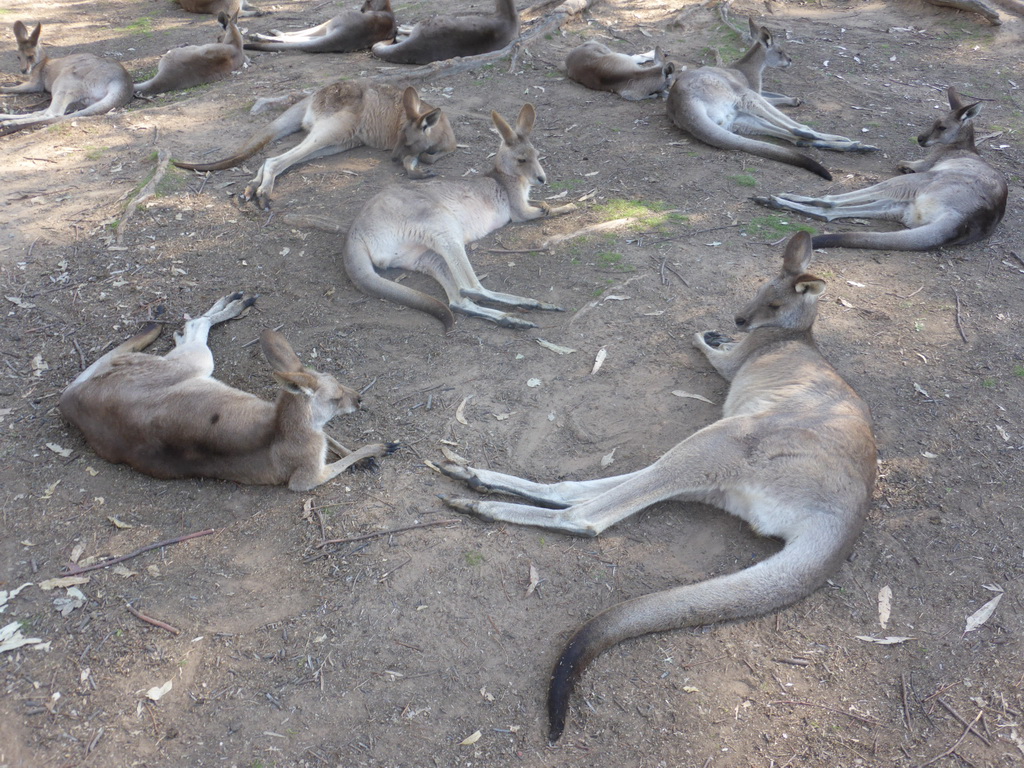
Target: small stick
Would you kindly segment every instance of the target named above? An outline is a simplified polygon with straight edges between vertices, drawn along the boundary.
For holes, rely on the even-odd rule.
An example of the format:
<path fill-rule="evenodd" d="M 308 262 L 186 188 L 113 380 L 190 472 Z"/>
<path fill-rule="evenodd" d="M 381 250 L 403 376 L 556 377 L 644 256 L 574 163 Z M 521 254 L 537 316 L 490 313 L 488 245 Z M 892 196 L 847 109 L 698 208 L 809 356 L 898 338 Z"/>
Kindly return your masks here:
<path fill-rule="evenodd" d="M 973 723 L 968 724 L 966 720 L 950 705 L 940 696 L 936 701 L 942 706 L 962 725 L 966 726 L 971 733 L 972 733 L 988 746 L 992 746 L 990 740 L 973 728 Z"/>
<path fill-rule="evenodd" d="M 157 155 L 157 162 L 154 174 L 127 206 L 124 214 L 118 222 L 115 229 L 115 241 L 117 245 L 122 245 L 127 223 L 136 211 L 137 207 L 154 194 L 157 186 L 166 173 L 170 159 L 170 153 L 164 149 L 159 149 Z"/>
<path fill-rule="evenodd" d="M 61 572 L 61 576 L 75 575 L 107 567 L 136 557 L 148 551 L 183 542 L 215 533 L 217 529 L 209 529 L 192 533 L 144 546 L 128 554 L 81 567 L 73 563 L 64 567 Z"/>
<path fill-rule="evenodd" d="M 317 549 L 329 545 L 348 543 L 381 537 L 416 529 L 447 524 L 453 524 L 461 521 L 461 517 L 454 519 L 448 519 L 431 521 L 385 530 L 370 533 L 351 537 L 337 539 L 327 540 L 317 545 Z"/>
<path fill-rule="evenodd" d="M 127 610 L 134 616 L 145 622 L 169 632 L 174 635 L 180 635 L 180 630 L 166 623 L 148 616 L 140 612 L 131 605 L 126 603 Z"/>
<path fill-rule="evenodd" d="M 931 759 L 926 762 L 921 764 L 918 768 L 925 768 L 941 759 L 954 753 L 966 737 L 968 733 L 972 731 L 972 727 L 982 716 L 984 710 L 979 710 L 973 721 L 967 725 L 965 729 L 958 739 L 944 752 Z"/>
<path fill-rule="evenodd" d="M 901 673 L 901 689 L 903 713 L 903 719 L 905 728 L 909 731 L 911 730 L 911 719 L 908 702 L 907 690 L 908 686 L 907 677 L 905 673 Z"/>
<path fill-rule="evenodd" d="M 796 700 L 782 700 L 771 702 L 771 705 L 782 704 L 812 707 L 819 708 L 837 714 L 846 716 L 869 725 L 879 726 L 883 726 L 883 723 L 861 716 L 824 705 L 818 704 L 811 702 Z"/>
<path fill-rule="evenodd" d="M 955 315 L 956 325 L 963 341 L 967 344 L 968 339 L 963 329 L 961 313 L 961 301 L 957 291 L 953 291 L 955 299 L 956 311 Z"/>

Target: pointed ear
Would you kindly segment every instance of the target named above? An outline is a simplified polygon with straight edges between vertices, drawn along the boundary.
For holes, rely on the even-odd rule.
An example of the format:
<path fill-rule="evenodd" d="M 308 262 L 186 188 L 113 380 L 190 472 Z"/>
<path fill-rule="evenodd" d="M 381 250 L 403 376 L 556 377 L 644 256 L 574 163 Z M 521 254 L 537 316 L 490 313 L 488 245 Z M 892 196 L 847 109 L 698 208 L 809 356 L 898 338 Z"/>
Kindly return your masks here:
<path fill-rule="evenodd" d="M 980 113 L 982 106 L 982 102 L 977 102 L 973 104 L 959 108 L 956 114 L 957 119 L 962 123 L 972 119 Z"/>
<path fill-rule="evenodd" d="M 816 297 L 820 295 L 824 292 L 826 285 L 825 281 L 813 275 L 805 273 L 797 278 L 794 284 L 794 290 L 798 293 Z"/>
<path fill-rule="evenodd" d="M 676 66 L 674 62 L 669 62 L 664 66 L 663 70 L 663 74 L 665 77 L 669 77 L 676 73 Z"/>
<path fill-rule="evenodd" d="M 535 110 L 532 104 L 527 103 L 523 105 L 517 118 L 516 125 L 516 131 L 520 137 L 527 137 L 533 130 L 536 115 Z"/>
<path fill-rule="evenodd" d="M 512 146 L 518 142 L 519 138 L 514 130 L 502 116 L 495 111 L 492 111 L 492 120 L 494 124 L 506 145 Z"/>
<path fill-rule="evenodd" d="M 812 249 L 811 236 L 805 231 L 799 231 L 793 235 L 787 244 L 783 256 L 783 268 L 786 274 L 798 276 L 806 272 L 812 260 Z"/>
<path fill-rule="evenodd" d="M 760 29 L 753 19 L 748 17 L 748 21 L 749 37 L 751 42 L 758 40 L 760 35 Z"/>
<path fill-rule="evenodd" d="M 437 124 L 441 116 L 441 108 L 436 108 L 420 116 L 419 121 L 420 128 L 424 130 L 428 130 Z"/>
<path fill-rule="evenodd" d="M 656 46 L 654 53 L 654 57 L 653 64 L 656 65 L 661 64 L 664 60 L 664 54 L 660 46 Z"/>
<path fill-rule="evenodd" d="M 22 21 L 19 20 L 14 22 L 13 29 L 16 40 L 20 43 L 26 40 L 28 36 L 28 32 L 26 26 Z"/>
<path fill-rule="evenodd" d="M 274 378 L 282 389 L 292 394 L 301 395 L 308 397 L 312 397 L 316 392 L 318 380 L 315 376 L 304 371 L 275 371 L 273 374 Z"/>
<path fill-rule="evenodd" d="M 37 46 L 40 36 L 42 27 L 40 22 L 36 26 L 29 37 L 28 42 L 33 46 Z"/>
<path fill-rule="evenodd" d="M 949 86 L 947 90 L 947 95 L 951 110 L 958 110 L 964 106 L 960 95 L 954 86 Z"/>
<path fill-rule="evenodd" d="M 405 89 L 403 96 L 403 106 L 407 117 L 411 120 L 417 120 L 420 116 L 421 101 L 414 87 L 410 86 Z"/>
<path fill-rule="evenodd" d="M 218 23 L 223 27 L 221 28 L 227 29 L 230 20 L 227 13 L 221 10 L 218 14 L 217 19 Z"/>
<path fill-rule="evenodd" d="M 304 367 L 289 343 L 282 334 L 267 328 L 260 336 L 261 347 L 265 356 L 275 372 L 304 372 Z"/>

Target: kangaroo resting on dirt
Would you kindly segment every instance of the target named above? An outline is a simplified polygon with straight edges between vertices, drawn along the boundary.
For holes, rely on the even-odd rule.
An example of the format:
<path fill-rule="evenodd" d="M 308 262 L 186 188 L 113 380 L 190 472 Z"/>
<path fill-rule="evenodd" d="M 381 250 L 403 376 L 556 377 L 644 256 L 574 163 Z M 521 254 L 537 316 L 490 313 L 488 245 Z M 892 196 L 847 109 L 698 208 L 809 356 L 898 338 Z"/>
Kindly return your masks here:
<path fill-rule="evenodd" d="M 749 138 L 742 134 L 762 135 L 783 140 L 802 147 L 814 147 L 839 151 L 872 151 L 878 148 L 841 136 L 821 133 L 792 119 L 778 109 L 776 105 L 795 106 L 801 103 L 799 99 L 761 91 L 762 73 L 765 66 L 788 67 L 792 61 L 766 28 L 757 26 L 751 18 L 749 26 L 754 43 L 743 56 L 728 68 L 707 66 L 680 72 L 670 88 L 667 106 L 669 117 L 675 125 L 707 144 L 724 149 L 741 151 L 796 166 L 831 180 L 831 174 L 817 161 L 791 148 Z"/>
<path fill-rule="evenodd" d="M 502 49 L 519 36 L 519 18 L 513 0 L 495 0 L 495 14 L 491 16 L 478 14 L 458 16 L 435 16 L 415 24 L 404 39 L 393 43 L 379 42 L 373 45 L 372 54 L 389 62 L 409 64 L 424 64 L 452 58 L 478 55 Z M 400 28 L 399 37 L 405 31 Z"/>
<path fill-rule="evenodd" d="M 739 342 L 714 331 L 696 334 L 693 343 L 730 384 L 721 419 L 694 433 L 647 468 L 618 477 L 543 485 L 500 473 L 445 463 L 440 470 L 477 491 L 512 494 L 535 504 L 469 499 L 444 499 L 453 508 L 486 520 L 537 526 L 572 534 L 596 536 L 612 525 L 662 500 L 711 503 L 747 521 L 757 533 L 783 539 L 781 551 L 739 572 L 638 597 L 609 608 L 577 629 L 554 667 L 547 700 L 551 741 L 562 735 L 572 689 L 587 665 L 605 650 L 626 639 L 651 633 L 764 614 L 794 603 L 817 589 L 849 556 L 870 506 L 876 473 L 876 450 L 868 407 L 818 351 L 811 332 L 824 282 L 806 271 L 812 258 L 810 236 L 800 231 L 786 245 L 781 273 L 759 289 L 753 301 L 736 316 L 736 325 L 747 333 Z"/>
<path fill-rule="evenodd" d="M 245 42 L 245 49 L 264 51 L 299 51 L 312 53 L 335 52 L 351 52 L 370 48 L 374 43 L 394 38 L 396 28 L 390 0 L 366 0 L 359 11 L 348 9 L 324 23 L 308 29 L 290 32 L 274 31 L 270 34 L 250 34 L 250 40 Z"/>
<path fill-rule="evenodd" d="M 392 151 L 392 159 L 402 163 L 410 178 L 425 178 L 433 174 L 422 169 L 420 163 L 430 164 L 456 149 L 456 140 L 447 116 L 440 110 L 422 101 L 413 87 L 402 88 L 361 80 L 353 80 L 327 85 L 288 108 L 284 113 L 252 137 L 229 158 L 207 163 L 173 162 L 178 167 L 202 171 L 220 170 L 237 166 L 271 142 L 302 130 L 308 131 L 306 137 L 296 146 L 280 155 L 266 159 L 257 175 L 247 186 L 242 196 L 245 201 L 255 200 L 260 207 L 269 208 L 271 195 L 277 177 L 294 164 L 363 146 Z"/>
<path fill-rule="evenodd" d="M 282 334 L 266 329 L 261 336 L 261 345 L 282 390 L 274 404 L 213 379 L 214 361 L 206 340 L 212 326 L 237 317 L 256 300 L 237 293 L 218 300 L 208 312 L 185 323 L 183 331 L 175 334 L 175 348 L 163 357 L 139 353 L 156 339 L 163 326 L 154 322 L 92 364 L 73 381 L 60 397 L 59 408 L 64 417 L 82 431 L 92 450 L 108 461 L 127 464 L 156 478 L 212 477 L 246 484 L 287 485 L 294 491 L 306 491 L 332 479 L 356 462 L 386 455 L 396 450 L 397 444 L 373 444 L 351 452 L 322 430 L 334 415 L 356 412 L 360 403 L 359 393 L 340 384 L 333 376 L 304 367 Z M 328 449 L 344 458 L 327 465 Z"/>
<path fill-rule="evenodd" d="M 135 93 L 140 96 L 147 96 L 174 90 L 185 89 L 193 86 L 226 78 L 231 72 L 243 68 L 247 59 L 242 48 L 242 37 L 236 25 L 237 17 L 229 17 L 222 11 L 216 19 L 222 28 L 216 43 L 202 45 L 191 45 L 173 48 L 161 57 L 156 75 L 152 78 L 134 86 Z"/>
<path fill-rule="evenodd" d="M 514 128 L 495 111 L 491 117 L 502 139 L 491 171 L 482 178 L 452 181 L 444 180 L 388 188 L 371 198 L 358 213 L 347 234 L 343 256 L 345 269 L 352 282 L 363 292 L 426 312 L 442 322 L 447 333 L 454 327 L 453 311 L 490 320 L 508 328 L 530 328 L 535 324 L 497 309 L 480 306 L 477 301 L 522 308 L 556 310 L 560 308 L 528 298 L 488 290 L 479 282 L 464 246 L 509 223 L 525 221 L 577 210 L 573 203 L 557 207 L 528 200 L 531 186 L 545 183 L 546 177 L 530 137 L 536 117 L 532 104 L 523 105 Z M 447 296 L 447 305 L 419 291 L 381 276 L 375 270 L 397 268 L 425 273 L 441 284 Z"/>
<path fill-rule="evenodd" d="M 950 87 L 947 93 L 951 111 L 918 137 L 919 145 L 933 149 L 924 160 L 901 162 L 898 167 L 905 175 L 888 179 L 860 190 L 817 198 L 788 194 L 752 198 L 757 202 L 772 208 L 801 212 L 826 222 L 841 218 L 873 218 L 899 222 L 910 229 L 887 232 L 852 232 L 818 235 L 813 238 L 814 248 L 835 246 L 887 250 L 928 250 L 942 246 L 972 243 L 988 237 L 1002 220 L 1007 202 L 1008 189 L 1005 177 L 980 156 L 976 147 L 972 121 L 982 108 L 980 102 L 965 106 L 955 88 Z"/>
<path fill-rule="evenodd" d="M 0 136 L 27 128 L 50 124 L 69 119 L 101 114 L 128 103 L 133 97 L 131 76 L 119 62 L 99 57 L 89 53 L 79 53 L 55 59 L 50 59 L 39 42 L 41 23 L 30 34 L 22 21 L 15 21 L 13 28 L 18 45 L 18 55 L 22 72 L 29 78 L 19 85 L 0 87 L 0 93 L 29 93 L 50 92 L 51 98 L 49 106 L 42 110 L 20 115 L 0 115 Z M 80 107 L 69 114 L 68 109 L 76 105 Z"/>
<path fill-rule="evenodd" d="M 937 6 L 949 7 L 968 12 L 973 12 L 983 15 L 993 26 L 1001 25 L 1002 21 L 997 10 L 982 0 L 925 0 L 931 4 Z M 1018 14 L 1024 14 L 1024 4 L 1018 0 L 1002 0 L 1001 5 Z"/>
<path fill-rule="evenodd" d="M 602 43 L 590 40 L 574 49 L 567 55 L 565 63 L 568 77 L 590 89 L 615 92 L 625 99 L 633 101 L 661 96 L 670 87 L 676 68 L 675 64 L 665 61 L 661 47 L 655 49 L 653 60 L 647 55 L 632 56 L 615 52 Z"/>
<path fill-rule="evenodd" d="M 222 12 L 230 17 L 237 16 L 247 17 L 262 16 L 264 12 L 250 5 L 247 0 L 176 0 L 183 10 L 193 13 L 217 15 Z"/>

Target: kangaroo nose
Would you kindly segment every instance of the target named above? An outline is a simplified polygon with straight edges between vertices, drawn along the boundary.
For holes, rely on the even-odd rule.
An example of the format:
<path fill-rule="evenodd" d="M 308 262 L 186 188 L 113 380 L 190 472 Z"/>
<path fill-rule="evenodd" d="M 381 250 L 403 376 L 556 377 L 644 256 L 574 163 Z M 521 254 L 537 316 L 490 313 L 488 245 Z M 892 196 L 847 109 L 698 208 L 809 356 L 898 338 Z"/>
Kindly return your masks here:
<path fill-rule="evenodd" d="M 745 317 L 739 316 L 735 317 L 736 326 L 741 328 L 746 325 L 748 321 Z"/>

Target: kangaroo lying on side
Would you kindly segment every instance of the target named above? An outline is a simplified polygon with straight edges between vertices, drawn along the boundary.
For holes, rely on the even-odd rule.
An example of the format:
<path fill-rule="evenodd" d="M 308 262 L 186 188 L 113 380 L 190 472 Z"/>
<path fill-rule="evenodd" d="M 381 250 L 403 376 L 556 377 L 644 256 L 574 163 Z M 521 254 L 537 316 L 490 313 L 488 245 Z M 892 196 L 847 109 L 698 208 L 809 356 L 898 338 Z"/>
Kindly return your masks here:
<path fill-rule="evenodd" d="M 753 301 L 736 316 L 736 325 L 747 333 L 739 342 L 714 331 L 695 334 L 694 344 L 731 385 L 719 420 L 693 434 L 648 467 L 619 477 L 541 485 L 509 475 L 446 463 L 440 469 L 476 491 L 516 495 L 536 505 L 484 500 L 444 499 L 453 508 L 488 520 L 535 526 L 590 537 L 655 503 L 667 500 L 711 503 L 747 521 L 757 533 L 785 541 L 779 553 L 736 573 L 639 597 L 611 607 L 576 630 L 554 668 L 547 700 L 551 741 L 557 740 L 563 731 L 572 689 L 587 665 L 601 653 L 623 640 L 649 633 L 764 614 L 796 602 L 814 591 L 840 566 L 853 547 L 870 506 L 876 473 L 876 450 L 868 407 L 821 355 L 811 333 L 824 281 L 806 272 L 812 257 L 810 237 L 801 231 L 786 244 L 781 274 L 761 287 Z"/>
<path fill-rule="evenodd" d="M 476 14 L 460 16 L 435 16 L 414 25 L 406 38 L 393 43 L 379 42 L 373 45 L 372 54 L 389 62 L 409 64 L 424 64 L 456 57 L 479 55 L 504 48 L 519 35 L 519 18 L 513 0 L 495 0 L 495 14 L 491 16 Z"/>
<path fill-rule="evenodd" d="M 154 322 L 92 364 L 69 385 L 60 398 L 59 409 L 66 419 L 80 429 L 94 451 L 109 462 L 126 463 L 144 473 L 158 478 L 211 477 L 248 484 L 286 484 L 294 491 L 307 491 L 333 478 L 357 462 L 390 454 L 397 444 L 373 444 L 351 452 L 322 430 L 334 415 L 356 412 L 360 403 L 359 393 L 340 384 L 333 376 L 304 367 L 282 334 L 266 329 L 261 336 L 261 345 L 282 390 L 274 404 L 213 379 L 214 361 L 206 340 L 211 326 L 237 317 L 256 300 L 238 293 L 221 299 L 202 316 L 189 320 L 175 338 L 175 348 L 163 357 L 138 353 L 157 338 L 162 326 Z M 328 448 L 343 458 L 330 464 L 325 463 Z"/>
<path fill-rule="evenodd" d="M 260 207 L 269 208 L 271 195 L 277 176 L 297 163 L 342 152 L 363 145 L 392 151 L 392 159 L 401 162 L 410 178 L 424 178 L 433 174 L 421 169 L 420 163 L 431 164 L 456 148 L 456 140 L 447 117 L 441 110 L 421 101 L 413 86 L 402 89 L 387 84 L 374 84 L 364 80 L 353 80 L 325 86 L 287 109 L 283 114 L 249 139 L 241 148 L 228 158 L 208 163 L 173 162 L 178 167 L 202 171 L 220 170 L 236 166 L 271 142 L 301 130 L 307 131 L 306 137 L 296 146 L 280 155 L 266 159 L 258 174 L 247 186 L 242 196 L 245 201 L 255 200 Z"/>
<path fill-rule="evenodd" d="M 243 67 L 247 60 L 242 48 L 242 37 L 236 25 L 237 17 L 229 17 L 222 11 L 216 19 L 222 28 L 216 43 L 185 46 L 171 49 L 160 59 L 156 76 L 134 86 L 135 93 L 141 97 L 190 87 L 227 78 L 230 73 Z"/>
<path fill-rule="evenodd" d="M 949 7 L 965 11 L 981 14 L 993 25 L 1001 25 L 1002 21 L 997 10 L 981 0 L 925 0 L 931 4 L 937 6 Z M 1002 4 L 1019 14 L 1024 14 L 1024 4 L 1016 0 L 1003 0 Z"/>
<path fill-rule="evenodd" d="M 797 106 L 799 99 L 761 91 L 762 73 L 766 66 L 789 67 L 791 59 L 766 28 L 757 26 L 751 18 L 749 25 L 754 42 L 745 55 L 728 68 L 707 66 L 681 72 L 676 78 L 669 92 L 667 110 L 673 123 L 706 144 L 725 149 L 741 151 L 803 168 L 826 179 L 832 178 L 829 172 L 818 162 L 794 149 L 748 138 L 737 134 L 757 134 L 784 140 L 799 146 L 810 146 L 838 151 L 870 151 L 878 148 L 841 136 L 821 133 L 788 117 L 776 105 Z"/>
<path fill-rule="evenodd" d="M 633 101 L 657 97 L 669 89 L 676 69 L 675 64 L 665 61 L 661 48 L 655 48 L 653 61 L 644 55 L 632 56 L 615 52 L 602 43 L 590 40 L 574 49 L 567 55 L 565 63 L 568 77 L 590 89 L 615 92 L 625 99 Z"/>
<path fill-rule="evenodd" d="M 344 248 L 344 267 L 350 279 L 363 292 L 426 312 L 442 322 L 447 333 L 455 326 L 452 311 L 487 319 L 504 327 L 523 329 L 535 324 L 496 309 L 479 306 L 476 300 L 508 306 L 561 311 L 558 307 L 527 298 L 488 290 L 480 283 L 468 258 L 465 245 L 511 222 L 520 222 L 577 210 L 574 204 L 553 207 L 546 203 L 529 201 L 530 186 L 545 183 L 546 177 L 529 137 L 536 118 L 532 104 L 523 105 L 513 129 L 496 111 L 491 116 L 502 140 L 494 161 L 494 169 L 481 178 L 455 181 L 442 180 L 386 189 L 369 200 L 357 215 L 348 232 Z M 376 269 L 397 268 L 425 273 L 441 284 L 447 294 L 448 306 L 426 294 L 378 275 Z"/>
<path fill-rule="evenodd" d="M 349 52 L 367 49 L 377 42 L 394 38 L 396 28 L 390 0 L 366 0 L 359 11 L 348 9 L 324 23 L 305 30 L 290 32 L 274 31 L 270 34 L 252 34 L 245 44 L 246 49 L 265 51 L 300 51 L 313 53 L 332 52 Z"/>
<path fill-rule="evenodd" d="M 16 116 L 0 115 L 0 135 L 70 119 L 101 114 L 128 103 L 132 98 L 132 79 L 120 62 L 99 57 L 89 53 L 79 53 L 55 59 L 50 59 L 39 42 L 41 23 L 30 34 L 22 21 L 15 21 L 13 28 L 18 45 L 18 54 L 22 73 L 28 75 L 28 80 L 18 85 L 0 87 L 0 93 L 27 93 L 50 92 L 51 98 L 49 106 L 42 110 Z M 79 104 L 78 110 L 68 113 L 68 109 Z"/>
<path fill-rule="evenodd" d="M 247 0 L 176 0 L 184 11 L 193 13 L 219 15 L 222 11 L 230 17 L 237 16 L 247 17 L 262 16 L 264 12 L 250 5 Z"/>
<path fill-rule="evenodd" d="M 801 212 L 818 219 L 829 221 L 840 218 L 872 218 L 900 222 L 910 229 L 888 232 L 849 232 L 814 236 L 813 241 L 815 248 L 837 246 L 886 250 L 927 250 L 941 246 L 972 243 L 990 236 L 1004 216 L 1008 192 L 1006 178 L 980 156 L 976 147 L 972 122 L 982 108 L 980 103 L 964 105 L 956 90 L 951 86 L 947 91 L 951 111 L 917 138 L 921 147 L 934 147 L 925 160 L 900 162 L 898 168 L 909 175 L 891 178 L 861 190 L 818 198 L 786 194 L 752 199 L 771 208 Z"/>

